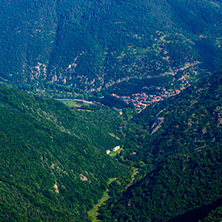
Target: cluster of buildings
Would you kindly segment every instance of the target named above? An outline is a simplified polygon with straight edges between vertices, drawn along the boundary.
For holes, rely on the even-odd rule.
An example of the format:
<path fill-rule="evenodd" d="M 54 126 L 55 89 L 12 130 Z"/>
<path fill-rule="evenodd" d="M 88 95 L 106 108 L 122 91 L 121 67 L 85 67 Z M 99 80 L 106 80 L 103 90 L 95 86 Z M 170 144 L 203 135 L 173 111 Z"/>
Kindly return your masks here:
<path fill-rule="evenodd" d="M 133 103 L 134 106 L 139 109 L 142 109 L 151 104 L 159 101 L 164 100 L 164 98 L 171 97 L 176 95 L 180 93 L 182 91 L 178 90 L 176 90 L 171 92 L 165 91 L 162 94 L 158 95 L 148 95 L 145 93 L 138 93 L 134 94 L 130 97 L 131 96 L 119 96 L 116 94 L 110 94 L 113 96 L 122 100 L 128 104 L 131 103 Z"/>

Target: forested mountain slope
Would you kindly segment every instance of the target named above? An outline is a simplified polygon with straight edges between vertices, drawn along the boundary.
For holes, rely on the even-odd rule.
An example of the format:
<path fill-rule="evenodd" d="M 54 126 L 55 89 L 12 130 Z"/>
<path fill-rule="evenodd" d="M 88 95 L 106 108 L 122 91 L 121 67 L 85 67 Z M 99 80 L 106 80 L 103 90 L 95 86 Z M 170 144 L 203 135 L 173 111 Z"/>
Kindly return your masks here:
<path fill-rule="evenodd" d="M 83 116 L 75 110 L 71 110 L 60 102 L 55 101 L 38 97 L 0 85 L 0 176 L 0 221 L 84 221 L 89 220 L 86 213 L 97 201 L 102 195 L 107 186 L 107 182 L 109 178 L 121 177 L 125 181 L 129 175 L 129 169 L 107 156 L 105 152 L 106 146 L 118 145 L 115 138 L 110 136 L 104 136 L 110 132 L 108 127 L 104 127 L 103 132 L 99 133 L 100 140 L 96 134 L 102 129 L 97 129 L 102 123 L 97 125 L 96 118 L 91 121 L 83 118 Z"/>
<path fill-rule="evenodd" d="M 222 96 L 222 72 L 208 76 L 194 86 L 184 91 L 180 95 L 148 108 L 133 120 L 137 126 L 135 131 L 128 135 L 129 139 L 125 146 L 125 152 L 128 149 L 129 154 L 128 159 L 139 164 L 142 161 L 154 169 L 141 180 L 129 188 L 123 195 L 121 199 L 109 203 L 101 209 L 101 215 L 102 221 L 166 221 L 170 220 L 175 221 L 196 221 L 204 219 L 203 221 L 208 221 L 214 218 L 220 218 L 220 207 L 222 203 L 221 199 L 222 169 L 220 162 L 222 155 L 222 130 L 221 126 Z M 136 155 L 132 155 L 132 151 L 136 152 Z M 210 213 L 213 209 L 214 213 Z"/>
<path fill-rule="evenodd" d="M 138 154 L 140 159 L 146 160 L 150 154 L 154 155 L 154 159 L 159 161 L 163 160 L 167 156 L 179 153 L 186 153 L 193 152 L 198 149 L 202 149 L 221 142 L 221 97 L 222 93 L 221 89 L 222 75 L 220 71 L 203 79 L 193 86 L 184 91 L 180 94 L 174 97 L 169 98 L 161 102 L 153 104 L 138 115 L 133 118 L 132 122 L 134 125 L 130 126 L 131 130 L 128 130 L 127 140 L 125 145 L 127 150 L 132 150 L 140 151 Z M 138 148 L 136 146 L 132 147 L 131 144 L 137 144 Z M 136 124 L 133 131 L 133 127 Z"/>
<path fill-rule="evenodd" d="M 144 79 L 156 76 L 175 76 L 165 81 L 174 82 L 183 77 L 179 83 L 186 85 L 197 74 L 216 70 L 221 64 L 222 44 L 221 40 L 222 30 L 221 1 L 213 0 L 199 0 L 195 1 L 189 0 L 135 0 L 106 0 L 102 1 L 92 0 L 81 1 L 63 0 L 30 0 L 0 0 L 0 28 L 0 73 L 1 81 L 13 84 L 22 88 L 35 91 L 36 87 L 50 91 L 55 87 L 68 86 L 72 87 L 63 89 L 72 92 L 82 90 L 98 90 L 102 87 L 108 87 L 116 83 L 140 78 Z"/>
<path fill-rule="evenodd" d="M 221 179 L 222 171 L 220 161 L 222 154 L 221 147 L 213 147 L 212 150 L 206 149 L 199 152 L 171 157 L 164 161 L 159 168 L 149 174 L 140 182 L 128 189 L 123 196 L 117 203 L 113 204 L 110 203 L 107 207 L 102 208 L 100 218 L 103 221 L 112 221 L 116 219 L 118 221 L 167 221 L 171 219 L 176 222 L 179 221 L 189 221 L 193 222 L 205 218 L 212 209 L 210 205 L 219 199 L 218 206 L 222 205 L 221 194 Z M 185 214 L 185 212 L 193 210 L 190 214 Z M 174 217 L 183 214 L 183 215 L 174 220 Z M 197 210 L 202 207 L 202 210 Z"/>

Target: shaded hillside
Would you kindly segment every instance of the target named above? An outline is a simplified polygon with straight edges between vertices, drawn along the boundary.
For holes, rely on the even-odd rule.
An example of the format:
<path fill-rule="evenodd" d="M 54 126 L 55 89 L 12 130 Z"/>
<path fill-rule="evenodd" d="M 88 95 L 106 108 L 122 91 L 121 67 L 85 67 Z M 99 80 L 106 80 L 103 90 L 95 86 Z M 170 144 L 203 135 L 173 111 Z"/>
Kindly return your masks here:
<path fill-rule="evenodd" d="M 197 221 L 204 218 L 204 222 L 214 217 L 212 213 L 207 216 L 213 209 L 216 213 L 215 218 L 219 218 L 220 212 L 219 208 L 221 199 L 222 170 L 220 162 L 222 155 L 222 133 L 221 124 L 222 92 L 221 88 L 222 84 L 222 72 L 206 77 L 194 86 L 189 88 L 179 95 L 148 108 L 134 119 L 131 130 L 128 135 L 128 141 L 125 146 L 125 154 L 124 158 L 129 160 L 134 164 L 140 165 L 142 160 L 148 168 L 154 170 L 149 173 L 140 181 L 130 187 L 123 194 L 121 198 L 114 201 L 109 201 L 106 206 L 102 207 L 100 218 L 104 221 L 114 221 L 115 219 L 119 221 L 167 221 L 171 219 L 174 221 L 181 221 L 182 219 L 189 218 L 187 221 Z"/>
<path fill-rule="evenodd" d="M 222 102 L 221 98 L 222 94 L 221 87 L 222 82 L 221 71 L 205 78 L 195 85 L 182 92 L 181 94 L 150 106 L 133 119 L 132 123 L 136 126 L 133 131 L 129 131 L 127 137 L 129 141 L 126 144 L 126 150 L 138 151 L 139 158 L 146 162 L 146 157 L 148 160 L 151 153 L 156 161 L 160 161 L 169 155 L 173 155 L 179 153 L 188 153 L 214 146 L 218 143 L 221 144 L 221 106 Z M 129 147 L 133 143 L 137 144 L 138 147 Z"/>
<path fill-rule="evenodd" d="M 168 158 L 159 168 L 149 174 L 140 182 L 136 184 L 126 191 L 121 199 L 117 203 L 104 206 L 101 211 L 102 213 L 99 218 L 103 221 L 167 221 L 178 215 L 184 214 L 171 221 L 197 221 L 207 216 L 207 213 L 218 206 L 210 206 L 210 204 L 221 198 L 222 169 L 221 167 L 220 160 L 222 156 L 221 147 L 212 147 L 212 149 L 206 149 L 196 153 L 180 155 Z M 184 212 L 189 211 L 189 213 Z"/>
<path fill-rule="evenodd" d="M 106 139 L 105 134 L 108 134 L 108 129 L 99 135 L 101 139 L 95 142 L 93 133 L 98 132 L 95 118 L 92 122 L 86 120 L 75 110 L 71 111 L 62 103 L 52 100 L 41 98 L 0 85 L 0 160 L 0 173 L 0 221 L 83 221 L 88 220 L 86 212 L 93 206 L 102 195 L 107 186 L 107 182 L 109 178 L 122 177 L 123 184 L 129 175 L 129 170 L 105 154 L 105 146 L 112 143 L 111 138 L 108 144 L 101 145 Z M 115 138 L 108 136 L 112 138 L 115 145 Z"/>
<path fill-rule="evenodd" d="M 13 84 L 28 90 L 36 91 L 36 87 L 42 89 L 47 89 L 51 94 L 62 89 L 72 94 L 81 90 L 98 90 L 101 86 L 105 88 L 117 83 L 131 79 L 139 85 L 143 84 L 137 78 L 149 78 L 153 76 L 168 75 L 173 75 L 174 79 L 170 78 L 166 81 L 174 83 L 182 77 L 180 84 L 185 85 L 198 74 L 213 71 L 221 65 L 221 50 L 222 18 L 220 1 L 186 1 L 171 0 L 157 1 L 149 0 L 123 1 L 110 0 L 100 1 L 95 0 L 79 1 L 64 0 L 10 1 L 3 0 L 0 4 L 1 9 L 0 18 L 1 33 L 0 38 L 0 58 L 2 62 L 0 66 L 0 73 L 1 81 Z M 150 87 L 149 83 L 146 87 Z"/>
<path fill-rule="evenodd" d="M 209 213 L 207 217 L 206 217 L 201 221 L 205 222 L 209 222 L 214 221 L 219 222 L 221 220 L 222 216 L 222 206 L 221 206 L 219 207 L 218 207 L 214 210 L 213 210 Z"/>

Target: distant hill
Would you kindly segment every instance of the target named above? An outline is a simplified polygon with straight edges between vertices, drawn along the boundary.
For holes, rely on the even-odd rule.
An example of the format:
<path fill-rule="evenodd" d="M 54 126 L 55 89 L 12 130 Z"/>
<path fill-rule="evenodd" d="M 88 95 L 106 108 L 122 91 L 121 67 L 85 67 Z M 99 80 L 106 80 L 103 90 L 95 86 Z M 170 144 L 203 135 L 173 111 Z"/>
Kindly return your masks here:
<path fill-rule="evenodd" d="M 124 146 L 125 158 L 139 165 L 143 162 L 149 169 L 153 169 L 141 180 L 127 189 L 121 198 L 107 203 L 101 210 L 100 218 L 104 221 L 198 221 L 213 221 L 210 219 L 221 219 L 221 208 L 222 202 L 221 198 L 222 170 L 221 163 L 222 151 L 221 147 L 222 141 L 221 115 L 222 107 L 222 72 L 217 73 L 206 77 L 196 85 L 185 90 L 179 95 L 154 105 L 148 108 L 132 121 L 137 124 L 134 130 L 128 133 L 128 141 Z"/>
<path fill-rule="evenodd" d="M 54 91 L 59 92 L 63 90 L 70 93 L 99 90 L 103 88 L 108 88 L 119 83 L 124 82 L 130 86 L 135 84 L 144 87 L 150 87 L 150 77 L 166 76 L 166 84 L 178 83 L 183 87 L 195 79 L 196 75 L 214 71 L 220 67 L 222 59 L 222 29 L 221 25 L 222 21 L 222 2 L 215 0 L 198 1 L 184 0 L 133 0 L 107 0 L 103 1 L 91 0 L 82 1 L 62 0 L 30 0 L 0 1 L 0 11 L 0 81 L 28 90 L 35 91 L 38 89 L 45 90 L 54 95 Z M 141 84 L 143 79 L 147 80 L 147 85 Z M 116 87 L 125 88 L 121 85 Z"/>
<path fill-rule="evenodd" d="M 117 133 L 114 128 L 116 122 L 107 118 L 105 123 L 102 117 L 96 117 L 97 113 L 103 112 L 115 117 L 115 112 L 108 109 L 98 110 L 94 112 L 94 118 L 90 120 L 80 112 L 74 109 L 72 111 L 66 106 L 60 102 L 54 100 L 42 98 L 1 85 L 0 86 L 0 187 L 0 221 L 89 221 L 86 211 L 90 209 L 102 196 L 107 186 L 108 179 L 121 177 L 122 182 L 127 181 L 130 175 L 130 170 L 105 154 L 105 150 L 119 144 L 116 138 L 110 135 Z M 109 121 L 113 121 L 113 125 L 105 126 Z"/>

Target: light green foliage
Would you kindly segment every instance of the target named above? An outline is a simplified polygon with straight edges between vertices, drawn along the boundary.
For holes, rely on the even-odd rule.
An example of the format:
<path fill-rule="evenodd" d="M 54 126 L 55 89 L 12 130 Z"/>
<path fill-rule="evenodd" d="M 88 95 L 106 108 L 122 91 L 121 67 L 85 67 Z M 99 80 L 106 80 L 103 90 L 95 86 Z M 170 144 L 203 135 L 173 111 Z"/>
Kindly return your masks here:
<path fill-rule="evenodd" d="M 107 189 L 107 182 L 109 178 L 121 177 L 122 174 L 125 178 L 130 177 L 130 171 L 125 167 L 105 154 L 106 147 L 115 144 L 116 139 L 108 134 L 110 128 L 103 127 L 103 132 L 101 132 L 100 125 L 97 125 L 97 114 L 91 120 L 86 116 L 82 115 L 76 110 L 71 110 L 66 106 L 60 102 L 50 99 L 45 99 L 22 92 L 0 85 L 0 165 L 0 202 L 1 206 L 0 217 L 2 221 L 51 221 L 87 221 L 88 219 L 86 212 L 102 197 L 104 189 Z M 108 116 L 114 114 L 112 110 L 108 110 L 103 109 L 102 112 Z M 114 128 L 112 132 L 117 133 Z"/>

